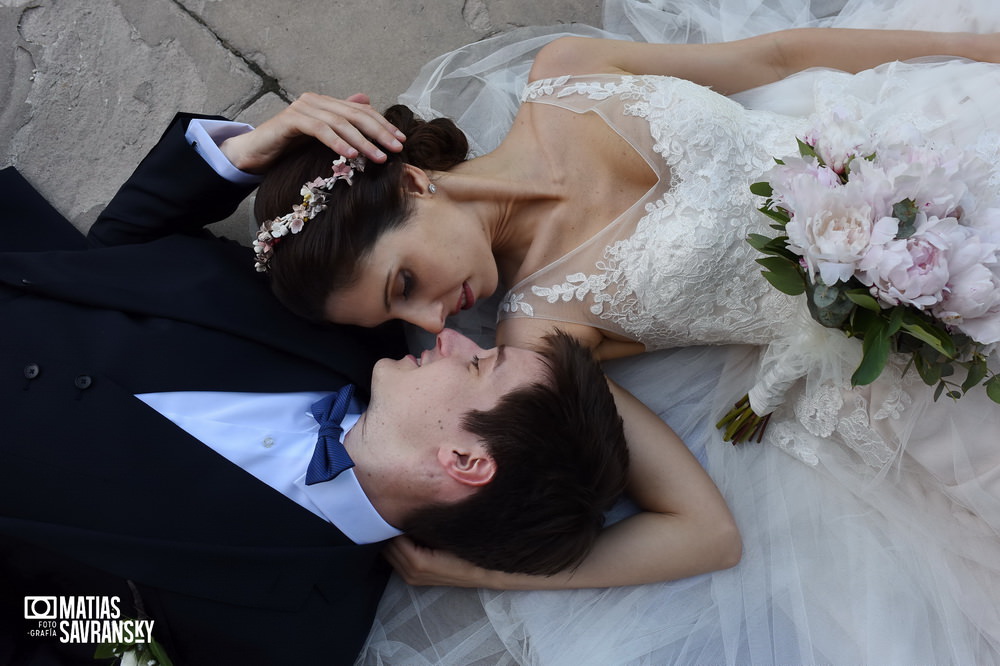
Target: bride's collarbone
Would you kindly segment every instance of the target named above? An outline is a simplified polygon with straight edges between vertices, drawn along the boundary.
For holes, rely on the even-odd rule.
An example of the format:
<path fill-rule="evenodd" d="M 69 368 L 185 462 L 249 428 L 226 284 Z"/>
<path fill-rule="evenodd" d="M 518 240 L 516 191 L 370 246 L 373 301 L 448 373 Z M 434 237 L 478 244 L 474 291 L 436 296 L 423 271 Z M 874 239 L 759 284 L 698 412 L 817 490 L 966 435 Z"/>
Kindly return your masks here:
<path fill-rule="evenodd" d="M 553 194 L 547 205 L 526 210 L 517 226 L 528 231 L 530 238 L 517 257 L 506 257 L 502 268 L 507 284 L 513 284 L 572 251 L 617 219 L 643 197 L 657 182 L 656 175 L 640 154 L 596 114 L 578 114 L 553 107 L 534 108 L 515 126 L 505 143 L 506 154 L 532 155 L 532 162 L 524 168 L 548 183 L 538 185 Z"/>
<path fill-rule="evenodd" d="M 641 178 L 618 178 L 615 168 L 578 169 L 573 167 L 567 177 L 564 196 L 555 205 L 539 210 L 521 221 L 524 225 L 532 230 L 531 240 L 519 260 L 512 263 L 507 283 L 513 284 L 571 252 L 600 232 L 626 212 L 647 193 L 654 183 Z"/>

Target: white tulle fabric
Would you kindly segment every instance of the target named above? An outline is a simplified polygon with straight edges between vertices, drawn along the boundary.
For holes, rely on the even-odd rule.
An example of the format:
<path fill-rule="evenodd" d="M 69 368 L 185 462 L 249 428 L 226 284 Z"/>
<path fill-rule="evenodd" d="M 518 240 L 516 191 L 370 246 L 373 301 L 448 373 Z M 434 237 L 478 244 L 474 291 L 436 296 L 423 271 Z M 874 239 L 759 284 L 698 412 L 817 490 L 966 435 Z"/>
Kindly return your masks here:
<path fill-rule="evenodd" d="M 586 77 L 540 83 L 527 90 L 528 101 L 599 113 L 641 153 L 661 182 L 595 240 L 512 289 L 500 305 L 505 314 L 582 321 L 641 340 L 651 348 L 711 343 L 717 345 L 655 352 L 607 365 L 610 373 L 655 410 L 679 433 L 718 484 L 736 517 L 745 543 L 742 562 L 730 570 L 681 581 L 616 589 L 536 592 L 412 588 L 392 580 L 361 662 L 376 664 L 1000 664 L 1000 409 L 979 392 L 937 404 L 915 374 L 894 363 L 879 382 L 864 390 L 851 390 L 847 380 L 860 355 L 854 342 L 813 325 L 796 301 L 780 295 L 760 279 L 745 234 L 766 227 L 746 188 L 771 158 L 794 150 L 794 133 L 807 115 L 843 99 L 862 104 L 872 127 L 888 127 L 904 118 L 953 143 L 977 145 L 986 157 L 999 157 L 1000 67 L 965 62 L 928 62 L 889 65 L 855 76 L 816 70 L 727 99 L 683 81 L 642 77 Z M 607 0 L 605 28 L 633 39 L 680 42 L 732 39 L 786 27 L 812 25 L 993 31 L 1000 29 L 1000 9 L 991 2 L 803 2 Z M 512 119 L 533 53 L 557 33 L 534 28 L 460 50 L 430 64 L 402 100 L 427 115 L 457 116 L 481 153 L 495 146 Z M 713 425 L 733 400 L 756 384 L 762 400 L 779 402 L 764 445 L 724 445 Z M 466 316 L 459 324 L 485 340 L 491 330 Z"/>

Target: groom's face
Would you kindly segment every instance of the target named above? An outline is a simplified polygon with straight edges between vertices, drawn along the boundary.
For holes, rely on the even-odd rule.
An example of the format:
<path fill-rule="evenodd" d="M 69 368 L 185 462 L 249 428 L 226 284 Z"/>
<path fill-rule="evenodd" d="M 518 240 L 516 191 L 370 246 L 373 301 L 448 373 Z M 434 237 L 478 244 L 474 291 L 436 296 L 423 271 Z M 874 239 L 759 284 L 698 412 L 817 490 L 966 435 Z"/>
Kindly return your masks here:
<path fill-rule="evenodd" d="M 435 346 L 416 357 L 410 356 L 397 360 L 383 359 L 375 365 L 372 382 L 372 398 L 363 422 L 364 439 L 384 448 L 380 457 L 393 456 L 401 464 L 420 459 L 433 449 L 444 449 L 444 455 L 466 456 L 473 447 L 482 448 L 482 443 L 462 427 L 462 418 L 471 410 L 489 410 L 496 406 L 502 396 L 528 384 L 548 381 L 548 371 L 540 353 L 512 347 L 482 348 L 456 332 L 447 329 L 437 336 Z"/>

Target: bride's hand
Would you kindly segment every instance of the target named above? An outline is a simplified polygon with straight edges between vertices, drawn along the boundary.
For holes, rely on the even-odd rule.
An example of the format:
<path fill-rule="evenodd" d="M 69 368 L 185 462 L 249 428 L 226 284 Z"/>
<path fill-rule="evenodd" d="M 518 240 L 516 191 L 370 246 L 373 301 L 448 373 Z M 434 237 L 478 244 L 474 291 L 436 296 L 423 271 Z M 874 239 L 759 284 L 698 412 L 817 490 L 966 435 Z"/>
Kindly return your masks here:
<path fill-rule="evenodd" d="M 448 552 L 419 546 L 404 535 L 391 540 L 383 552 L 386 559 L 407 584 L 421 586 L 486 587 L 490 572 Z"/>
<path fill-rule="evenodd" d="M 347 157 L 356 157 L 359 153 L 376 162 L 385 162 L 386 156 L 373 141 L 392 152 L 400 152 L 405 136 L 370 106 L 368 95 L 356 94 L 342 100 L 313 93 L 304 93 L 289 106 L 250 132 L 229 138 L 221 144 L 221 150 L 235 167 L 251 173 L 262 173 L 290 146 L 307 136 L 314 137 L 338 153 Z"/>

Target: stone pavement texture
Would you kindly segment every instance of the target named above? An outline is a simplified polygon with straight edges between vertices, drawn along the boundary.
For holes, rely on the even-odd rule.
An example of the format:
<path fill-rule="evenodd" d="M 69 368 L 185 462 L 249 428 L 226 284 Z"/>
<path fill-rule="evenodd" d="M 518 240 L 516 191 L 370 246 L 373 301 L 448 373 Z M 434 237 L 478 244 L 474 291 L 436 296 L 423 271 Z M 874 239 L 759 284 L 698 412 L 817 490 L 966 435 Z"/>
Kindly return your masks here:
<path fill-rule="evenodd" d="M 524 25 L 579 23 L 601 24 L 601 0 L 0 0 L 0 44 L 7 52 L 0 62 L 0 168 L 14 164 L 73 224 L 85 230 L 178 111 L 214 113 L 257 125 L 304 92 L 313 91 L 341 97 L 366 91 L 379 110 L 393 103 L 426 61 L 445 51 Z M 245 207 L 216 230 L 248 243 L 250 228 Z"/>

